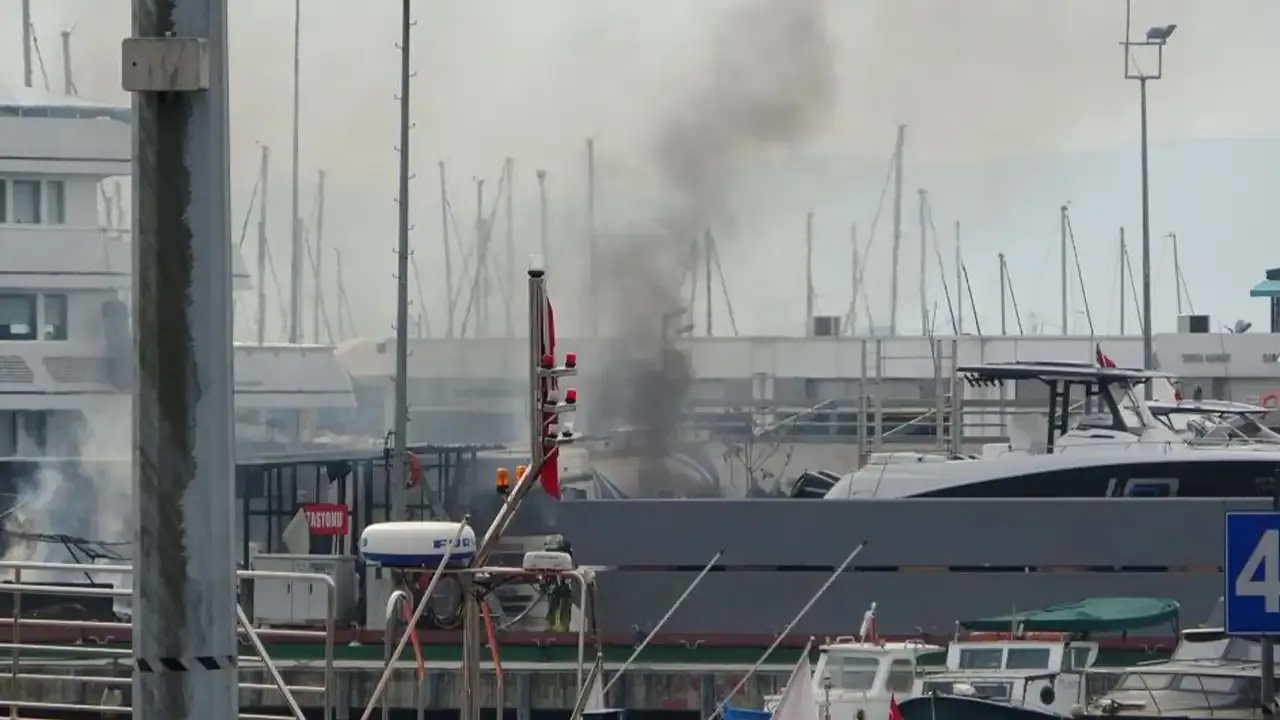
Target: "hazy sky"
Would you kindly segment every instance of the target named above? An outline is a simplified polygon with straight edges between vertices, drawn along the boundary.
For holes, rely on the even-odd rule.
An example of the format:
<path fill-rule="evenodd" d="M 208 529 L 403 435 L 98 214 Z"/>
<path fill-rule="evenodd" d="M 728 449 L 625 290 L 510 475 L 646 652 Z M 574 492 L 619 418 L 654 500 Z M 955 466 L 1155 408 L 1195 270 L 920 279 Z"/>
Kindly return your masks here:
<path fill-rule="evenodd" d="M 549 171 L 553 280 L 571 330 L 583 317 L 574 306 L 583 273 L 584 139 L 593 136 L 599 151 L 600 227 L 666 224 L 674 206 L 672 172 L 689 171 L 697 184 L 698 206 L 687 220 L 713 223 L 737 319 L 744 333 L 795 334 L 803 316 L 804 211 L 816 210 L 818 310 L 843 313 L 849 298 L 849 224 L 856 221 L 867 238 L 898 122 L 909 125 L 900 326 L 919 327 L 916 187 L 929 187 L 948 265 L 952 223 L 965 223 L 965 253 L 987 329 L 996 323 L 995 254 L 1006 252 L 1023 307 L 1057 323 L 1057 206 L 1070 199 L 1086 284 L 1099 331 L 1116 329 L 1116 228 L 1125 224 L 1136 239 L 1138 87 L 1122 78 L 1124 5 L 1116 0 L 865 0 L 854 2 L 731 0 L 417 0 L 413 36 L 412 232 L 433 331 L 442 329 L 444 293 L 437 161 L 446 161 L 457 222 L 470 242 L 476 177 L 485 177 L 491 203 L 504 157 L 515 158 L 518 258 L 537 242 L 537 167 Z M 345 251 L 345 282 L 363 335 L 391 333 L 394 269 L 399 3 L 307 0 L 303 9 L 301 147 L 303 215 L 311 214 L 317 169 L 328 170 L 325 243 Z M 1177 22 L 1160 81 L 1149 88 L 1154 153 L 1176 140 L 1277 136 L 1280 102 L 1272 75 L 1280 63 L 1280 44 L 1260 29 L 1280 25 L 1280 4 L 1270 0 L 1134 0 L 1134 28 Z M 234 222 L 238 231 L 257 172 L 260 142 L 274 149 L 270 182 L 272 246 L 279 270 L 287 269 L 292 3 L 285 0 L 230 0 Z M 1161 181 L 1153 182 L 1153 236 L 1183 232 L 1182 263 L 1200 310 L 1263 322 L 1265 307 L 1240 295 L 1269 262 L 1270 225 L 1244 227 L 1230 201 L 1211 209 L 1160 197 Z M 81 95 L 119 100 L 118 45 L 130 25 L 126 0 L 33 0 L 33 17 L 46 70 L 56 90 L 62 74 L 58 31 L 72 25 L 73 70 Z M 0 83 L 21 82 L 19 0 L 0 0 Z M 868 258 L 867 291 L 878 322 L 888 313 L 888 208 Z M 1103 181 L 1133 194 L 1109 203 L 1090 190 L 1087 158 L 1132 156 L 1128 166 L 1108 161 Z M 1237 179 L 1183 166 L 1179 183 L 1217 192 Z M 626 254 L 662 254 L 654 266 L 667 272 L 683 258 L 670 243 L 635 243 Z M 1055 159 L 1041 159 L 1031 175 L 1010 172 L 1036 156 L 1072 156 L 1072 184 L 1054 180 Z M 1159 287 L 1156 326 L 1172 326 L 1172 288 Z M 1248 181 L 1265 196 L 1280 190 L 1279 169 Z M 779 94 L 785 94 L 786 131 L 775 125 Z M 1222 228 L 1223 237 L 1189 237 L 1192 228 Z M 1159 242 L 1155 263 L 1168 263 L 1167 243 Z M 672 151 L 671 138 L 678 136 L 696 145 Z M 332 284 L 333 255 L 326 251 L 326 282 Z M 244 246 L 252 268 L 253 237 Z"/>

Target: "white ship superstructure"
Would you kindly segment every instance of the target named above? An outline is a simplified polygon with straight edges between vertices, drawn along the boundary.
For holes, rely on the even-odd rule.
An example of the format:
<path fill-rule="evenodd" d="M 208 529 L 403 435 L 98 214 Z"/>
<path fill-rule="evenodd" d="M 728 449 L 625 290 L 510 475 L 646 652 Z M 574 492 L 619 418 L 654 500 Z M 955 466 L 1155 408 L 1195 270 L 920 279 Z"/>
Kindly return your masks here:
<path fill-rule="evenodd" d="M 127 459 L 129 442 L 95 442 L 93 437 L 130 426 L 131 398 L 134 353 L 130 330 L 129 288 L 132 258 L 128 231 L 105 188 L 127 183 L 131 167 L 130 109 L 31 89 L 0 87 L 0 252 L 5 261 L 0 264 L 0 459 L 82 458 Z M 241 427 L 300 424 L 303 432 L 285 433 L 283 443 L 294 443 L 315 427 L 317 416 L 325 410 L 355 407 L 350 383 L 328 347 L 272 346 L 236 346 L 236 402 Z M 251 289 L 252 283 L 238 251 L 233 254 L 234 289 Z"/>

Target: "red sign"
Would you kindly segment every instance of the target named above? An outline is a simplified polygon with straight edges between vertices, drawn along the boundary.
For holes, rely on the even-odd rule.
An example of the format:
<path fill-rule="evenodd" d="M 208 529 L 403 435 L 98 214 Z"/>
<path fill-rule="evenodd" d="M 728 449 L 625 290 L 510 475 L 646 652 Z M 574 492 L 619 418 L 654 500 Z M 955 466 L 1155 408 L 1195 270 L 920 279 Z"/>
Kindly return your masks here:
<path fill-rule="evenodd" d="M 314 535 L 344 535 L 348 533 L 349 525 L 348 507 L 344 504 L 307 504 L 302 507 L 309 530 Z"/>

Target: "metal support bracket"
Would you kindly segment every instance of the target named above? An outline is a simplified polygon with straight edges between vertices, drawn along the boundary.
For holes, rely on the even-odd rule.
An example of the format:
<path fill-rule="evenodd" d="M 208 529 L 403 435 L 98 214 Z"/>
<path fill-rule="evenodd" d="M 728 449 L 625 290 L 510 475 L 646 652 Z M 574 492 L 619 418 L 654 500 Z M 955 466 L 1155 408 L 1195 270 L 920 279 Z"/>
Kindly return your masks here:
<path fill-rule="evenodd" d="M 186 92 L 207 91 L 210 86 L 210 70 L 209 41 L 205 38 L 181 37 L 146 37 L 142 38 L 125 38 L 122 44 L 122 81 L 123 89 L 130 92 Z"/>

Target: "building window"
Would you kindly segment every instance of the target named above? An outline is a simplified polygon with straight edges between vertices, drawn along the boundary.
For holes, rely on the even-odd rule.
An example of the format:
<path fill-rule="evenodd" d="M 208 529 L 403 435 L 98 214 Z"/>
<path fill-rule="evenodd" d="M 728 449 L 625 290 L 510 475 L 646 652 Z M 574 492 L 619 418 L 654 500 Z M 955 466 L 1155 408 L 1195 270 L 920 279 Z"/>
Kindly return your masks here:
<path fill-rule="evenodd" d="M 0 294 L 0 340 L 36 340 L 36 314 L 37 307 L 35 295 L 19 294 Z"/>
<path fill-rule="evenodd" d="M 12 213 L 10 221 L 16 224 L 37 224 L 42 222 L 42 189 L 41 182 L 37 180 L 12 180 Z"/>
<path fill-rule="evenodd" d="M 48 224 L 64 224 L 66 220 L 65 182 L 60 180 L 45 182 L 46 206 L 46 216 Z"/>
<path fill-rule="evenodd" d="M 42 336 L 44 340 L 66 340 L 68 336 L 67 318 L 68 310 L 68 297 L 63 294 L 46 294 L 42 296 L 43 302 L 43 329 Z"/>

